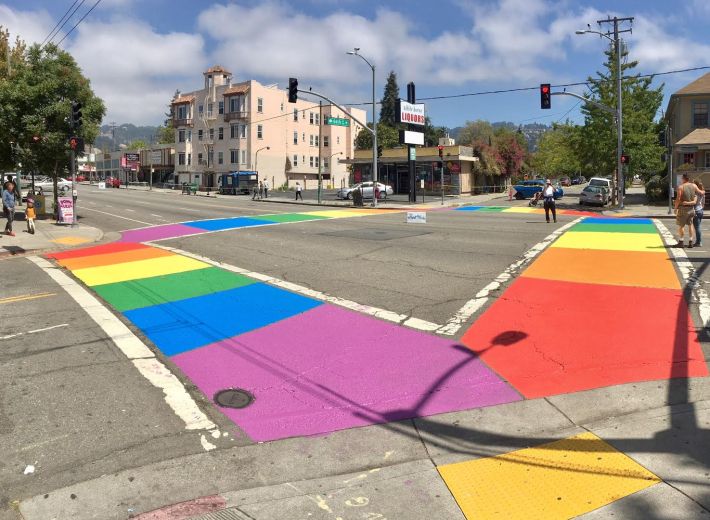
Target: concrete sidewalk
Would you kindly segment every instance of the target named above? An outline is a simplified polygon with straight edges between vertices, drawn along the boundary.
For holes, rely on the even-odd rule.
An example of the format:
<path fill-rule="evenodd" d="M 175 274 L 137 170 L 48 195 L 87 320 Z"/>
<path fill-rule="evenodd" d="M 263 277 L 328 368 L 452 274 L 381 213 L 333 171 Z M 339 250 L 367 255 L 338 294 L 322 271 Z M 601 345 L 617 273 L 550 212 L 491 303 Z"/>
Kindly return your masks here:
<path fill-rule="evenodd" d="M 35 220 L 35 234 L 30 234 L 27 230 L 27 225 L 22 211 L 17 211 L 13 227 L 16 236 L 0 235 L 0 258 L 17 255 L 47 251 L 54 251 L 87 245 L 101 240 L 104 235 L 100 229 L 80 224 L 74 226 L 67 224 L 56 224 L 53 219 Z M 0 220 L 3 230 L 5 221 Z"/>

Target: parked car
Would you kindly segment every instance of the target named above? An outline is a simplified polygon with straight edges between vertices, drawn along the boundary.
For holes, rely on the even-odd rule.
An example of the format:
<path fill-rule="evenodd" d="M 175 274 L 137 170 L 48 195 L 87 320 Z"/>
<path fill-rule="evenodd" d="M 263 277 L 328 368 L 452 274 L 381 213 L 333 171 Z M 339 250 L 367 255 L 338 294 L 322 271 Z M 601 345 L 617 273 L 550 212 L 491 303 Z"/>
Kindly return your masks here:
<path fill-rule="evenodd" d="M 597 186 L 605 188 L 611 193 L 613 188 L 612 180 L 608 178 L 604 177 L 592 177 L 589 181 L 589 186 Z"/>
<path fill-rule="evenodd" d="M 106 187 L 119 188 L 121 184 L 120 179 L 119 179 L 115 177 L 109 177 L 111 176 L 104 178 L 104 180 Z"/>
<path fill-rule="evenodd" d="M 36 176 L 34 185 L 36 191 L 49 192 L 53 192 L 54 188 L 54 183 L 52 178 L 45 176 Z M 63 178 L 57 178 L 57 189 L 60 194 L 64 194 L 71 191 L 72 187 L 72 182 Z"/>
<path fill-rule="evenodd" d="M 571 186 L 572 183 L 570 178 L 565 176 L 560 178 L 559 182 L 561 186 L 567 186 L 565 187 Z"/>
<path fill-rule="evenodd" d="M 533 180 L 527 180 L 515 185 L 514 187 L 515 193 L 515 198 L 519 200 L 530 198 L 536 193 L 542 191 L 546 184 L 546 181 L 541 179 L 535 179 Z M 556 199 L 563 197 L 564 191 L 559 186 L 555 186 L 554 197 Z"/>
<path fill-rule="evenodd" d="M 335 195 L 340 199 L 352 199 L 352 192 L 355 190 L 362 189 L 363 197 L 365 199 L 373 199 L 373 182 L 363 182 L 350 187 L 341 188 Z M 393 190 L 391 186 L 378 183 L 378 199 L 383 199 L 393 194 Z"/>
<path fill-rule="evenodd" d="M 573 177 L 571 180 L 571 184 L 574 185 L 580 185 L 585 183 L 586 181 L 586 179 L 582 176 L 576 176 L 578 177 Z"/>
<path fill-rule="evenodd" d="M 579 201 L 580 205 L 588 204 L 593 205 L 597 204 L 604 206 L 609 203 L 609 191 L 601 186 L 591 185 L 585 187 L 581 192 Z"/>

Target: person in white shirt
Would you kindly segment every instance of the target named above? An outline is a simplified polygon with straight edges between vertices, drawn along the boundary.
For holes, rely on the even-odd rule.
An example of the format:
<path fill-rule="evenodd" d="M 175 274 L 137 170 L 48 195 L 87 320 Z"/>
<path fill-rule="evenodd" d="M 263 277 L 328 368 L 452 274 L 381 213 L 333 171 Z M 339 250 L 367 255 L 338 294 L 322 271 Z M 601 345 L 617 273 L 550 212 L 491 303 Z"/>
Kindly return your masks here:
<path fill-rule="evenodd" d="M 270 188 L 270 186 L 267 179 L 265 179 L 264 182 L 264 198 L 268 198 L 268 191 Z"/>
<path fill-rule="evenodd" d="M 550 179 L 547 179 L 545 187 L 543 189 L 543 193 L 544 208 L 547 222 L 550 223 L 550 211 L 552 212 L 553 220 L 556 224 L 556 209 L 554 195 L 554 187 L 553 187 Z"/>

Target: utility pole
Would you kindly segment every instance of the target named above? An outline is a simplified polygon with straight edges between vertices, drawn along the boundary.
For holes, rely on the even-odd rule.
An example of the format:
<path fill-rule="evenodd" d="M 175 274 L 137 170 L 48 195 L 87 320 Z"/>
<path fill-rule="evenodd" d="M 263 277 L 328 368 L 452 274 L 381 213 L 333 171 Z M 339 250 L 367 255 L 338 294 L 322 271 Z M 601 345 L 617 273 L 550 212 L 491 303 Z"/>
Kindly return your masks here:
<path fill-rule="evenodd" d="M 322 201 L 322 121 L 323 117 L 322 104 L 322 100 L 319 100 L 319 104 L 318 139 L 318 180 L 317 203 L 320 205 Z"/>
<path fill-rule="evenodd" d="M 667 162 L 668 190 L 668 214 L 671 215 L 673 211 L 673 181 L 672 177 L 673 165 L 673 152 L 672 133 L 672 129 L 669 125 L 666 128 Z"/>

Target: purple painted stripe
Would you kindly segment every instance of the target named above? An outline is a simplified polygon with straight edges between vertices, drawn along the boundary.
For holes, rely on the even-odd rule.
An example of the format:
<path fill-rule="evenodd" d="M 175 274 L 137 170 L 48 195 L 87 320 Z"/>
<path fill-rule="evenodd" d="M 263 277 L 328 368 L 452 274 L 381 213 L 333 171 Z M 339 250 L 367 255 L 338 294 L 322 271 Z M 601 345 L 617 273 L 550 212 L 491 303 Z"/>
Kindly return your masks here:
<path fill-rule="evenodd" d="M 477 358 L 471 350 L 454 342 L 381 321 L 330 305 L 323 305 L 305 313 L 260 329 L 174 356 L 173 360 L 210 400 L 218 390 L 235 387 L 247 389 L 255 395 L 255 402 L 243 410 L 221 408 L 223 412 L 256 440 L 264 441 L 304 435 L 320 434 L 348 428 L 504 403 L 519 400 L 520 396 Z"/>
<path fill-rule="evenodd" d="M 170 224 L 166 225 L 156 226 L 136 229 L 123 232 L 120 242 L 144 242 L 153 240 L 177 237 L 193 234 L 204 233 L 205 230 L 181 224 Z"/>

